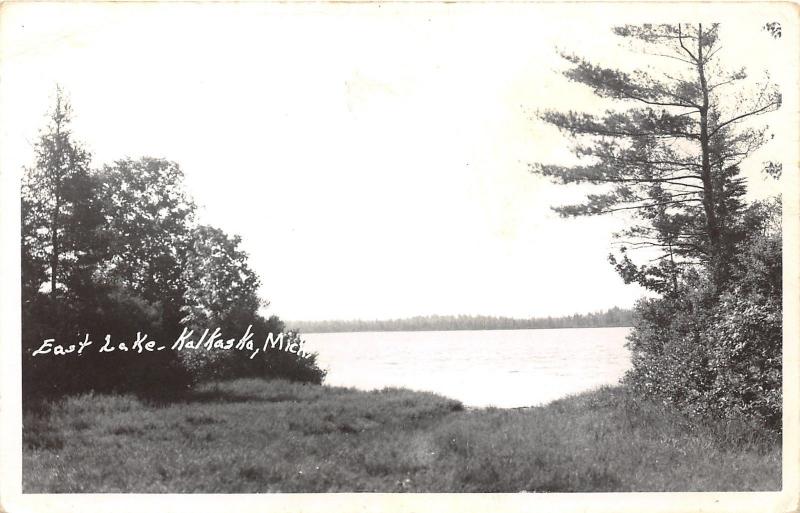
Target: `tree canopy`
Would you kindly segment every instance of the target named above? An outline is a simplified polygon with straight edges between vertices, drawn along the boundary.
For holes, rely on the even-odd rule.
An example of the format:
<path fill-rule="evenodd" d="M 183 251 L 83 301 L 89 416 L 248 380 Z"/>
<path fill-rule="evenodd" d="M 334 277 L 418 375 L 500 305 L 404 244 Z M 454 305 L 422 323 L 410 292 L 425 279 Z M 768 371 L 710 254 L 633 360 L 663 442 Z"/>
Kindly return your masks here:
<path fill-rule="evenodd" d="M 290 353 L 249 358 L 231 351 L 208 358 L 188 358 L 169 350 L 148 355 L 113 353 L 100 356 L 95 351 L 70 361 L 33 354 L 46 338 L 68 345 L 89 336 L 98 346 L 105 335 L 128 344 L 142 334 L 169 346 L 185 328 L 197 330 L 220 328 L 226 335 L 241 336 L 249 325 L 262 340 L 270 333 L 277 334 L 285 329 L 278 317 L 264 318 L 258 310 L 267 303 L 259 297 L 259 278 L 251 268 L 238 236 L 229 236 L 220 229 L 197 224 L 194 201 L 184 187 L 182 170 L 177 163 L 161 158 L 122 159 L 92 170 L 90 153 L 74 138 L 71 129 L 72 110 L 65 94 L 58 88 L 54 106 L 34 148 L 34 165 L 24 171 L 21 189 L 23 381 L 26 395 L 74 392 L 87 389 L 150 392 L 176 391 L 203 378 L 247 375 L 321 382 L 325 372 L 317 367 L 314 356 L 307 358 Z"/>

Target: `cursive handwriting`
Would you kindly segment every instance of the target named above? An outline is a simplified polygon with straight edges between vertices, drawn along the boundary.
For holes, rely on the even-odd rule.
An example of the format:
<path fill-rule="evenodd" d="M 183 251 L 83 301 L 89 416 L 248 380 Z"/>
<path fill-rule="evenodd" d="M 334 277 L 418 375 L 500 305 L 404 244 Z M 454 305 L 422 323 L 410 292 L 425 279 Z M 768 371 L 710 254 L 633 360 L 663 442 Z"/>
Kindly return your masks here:
<path fill-rule="evenodd" d="M 250 353 L 250 359 L 254 358 L 259 352 L 265 352 L 269 349 L 278 349 L 306 358 L 311 354 L 305 350 L 305 341 L 300 339 L 296 335 L 283 333 L 276 335 L 269 333 L 262 346 L 257 346 L 253 340 L 252 325 L 249 325 L 243 335 L 238 338 L 224 338 L 218 326 L 212 333 L 208 328 L 204 330 L 200 338 L 196 340 L 192 338 L 194 331 L 185 328 L 169 349 L 176 351 L 201 350 L 207 351 L 220 350 L 231 350 L 246 351 Z M 105 335 L 104 342 L 98 349 L 98 353 L 127 352 L 138 354 L 160 351 L 168 348 L 164 345 L 158 345 L 157 341 L 150 339 L 146 333 L 137 332 L 134 342 L 112 342 L 111 334 Z M 33 351 L 32 356 L 48 355 L 61 356 L 72 354 L 82 355 L 84 350 L 93 343 L 87 333 L 82 341 L 69 345 L 55 344 L 55 338 L 45 339 L 37 350 Z"/>

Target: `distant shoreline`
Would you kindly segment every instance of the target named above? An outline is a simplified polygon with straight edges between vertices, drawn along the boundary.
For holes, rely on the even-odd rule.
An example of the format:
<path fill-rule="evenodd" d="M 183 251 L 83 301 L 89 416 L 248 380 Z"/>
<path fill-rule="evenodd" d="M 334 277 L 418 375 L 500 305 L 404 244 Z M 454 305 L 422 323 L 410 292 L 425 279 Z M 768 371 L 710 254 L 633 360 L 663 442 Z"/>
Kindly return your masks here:
<path fill-rule="evenodd" d="M 514 328 L 464 328 L 442 329 L 427 329 L 423 328 L 417 329 L 404 329 L 362 330 L 315 331 L 310 331 L 302 330 L 293 327 L 292 330 L 296 330 L 301 334 L 317 334 L 340 333 L 372 333 L 395 332 L 421 332 L 425 331 L 436 332 L 459 331 L 504 331 L 527 330 L 547 330 L 570 329 L 589 329 L 612 328 L 632 328 L 632 325 L 611 325 L 607 326 L 585 326 L 563 327 Z"/>
<path fill-rule="evenodd" d="M 290 321 L 286 323 L 288 328 L 304 333 L 379 332 L 404 331 L 465 331 L 488 330 L 543 329 L 595 328 L 608 327 L 631 327 L 633 323 L 633 311 L 615 307 L 608 310 L 591 313 L 557 317 L 517 318 L 485 316 L 468 316 L 464 315 L 454 316 L 420 316 L 398 319 L 372 320 L 332 320 L 310 321 Z"/>
<path fill-rule="evenodd" d="M 311 331 L 301 330 L 296 327 L 291 329 L 297 331 L 302 335 L 323 335 L 327 333 L 388 333 L 408 331 L 506 331 L 529 330 L 576 330 L 610 328 L 631 328 L 634 326 L 623 326 L 569 326 L 554 328 L 465 328 L 441 329 L 428 329 L 386 330 L 350 330 L 328 331 Z"/>

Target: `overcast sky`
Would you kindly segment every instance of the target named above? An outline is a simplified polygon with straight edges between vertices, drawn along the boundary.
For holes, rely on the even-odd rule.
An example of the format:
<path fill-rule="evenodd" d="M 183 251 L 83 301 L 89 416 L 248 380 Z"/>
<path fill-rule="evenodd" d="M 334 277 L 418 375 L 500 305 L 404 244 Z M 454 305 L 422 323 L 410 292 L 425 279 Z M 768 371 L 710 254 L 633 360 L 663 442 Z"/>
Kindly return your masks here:
<path fill-rule="evenodd" d="M 623 21 L 624 11 L 599 4 L 434 4 L 337 5 L 327 4 L 28 4 L 6 9 L 1 30 L 3 56 L 0 107 L 2 114 L 2 170 L 13 174 L 32 161 L 32 147 L 58 81 L 74 104 L 74 133 L 93 153 L 95 166 L 123 157 L 155 156 L 177 161 L 184 170 L 188 188 L 202 207 L 201 220 L 242 236 L 271 312 L 287 319 L 384 318 L 423 314 L 558 315 L 631 305 L 643 290 L 623 283 L 607 261 L 613 233 L 624 221 L 620 218 L 560 219 L 549 208 L 580 197 L 583 191 L 554 185 L 527 172 L 529 162 L 570 163 L 569 144 L 557 132 L 534 119 L 537 108 L 597 109 L 591 91 L 563 80 L 557 46 L 610 63 L 632 58 L 610 35 L 608 19 Z M 725 14 L 724 50 L 752 69 L 771 68 L 773 79 L 780 81 L 780 64 L 791 48 L 789 37 L 772 41 L 759 27 L 779 15 L 759 10 L 715 11 L 716 20 Z"/>

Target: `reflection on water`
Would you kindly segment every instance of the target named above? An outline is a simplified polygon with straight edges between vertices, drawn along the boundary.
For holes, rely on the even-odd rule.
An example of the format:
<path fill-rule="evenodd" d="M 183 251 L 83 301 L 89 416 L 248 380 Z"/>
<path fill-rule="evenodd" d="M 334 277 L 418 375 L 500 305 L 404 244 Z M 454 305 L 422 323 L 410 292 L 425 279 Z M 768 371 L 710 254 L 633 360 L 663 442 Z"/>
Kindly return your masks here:
<path fill-rule="evenodd" d="M 630 354 L 623 344 L 630 328 L 591 328 L 581 329 L 461 331 L 375 332 L 312 334 L 304 335 L 308 349 L 319 352 L 319 364 L 329 370 L 326 384 L 353 387 L 366 390 L 395 386 L 434 392 L 460 400 L 467 406 L 513 407 L 539 405 L 575 393 L 618 382 L 630 364 Z"/>

